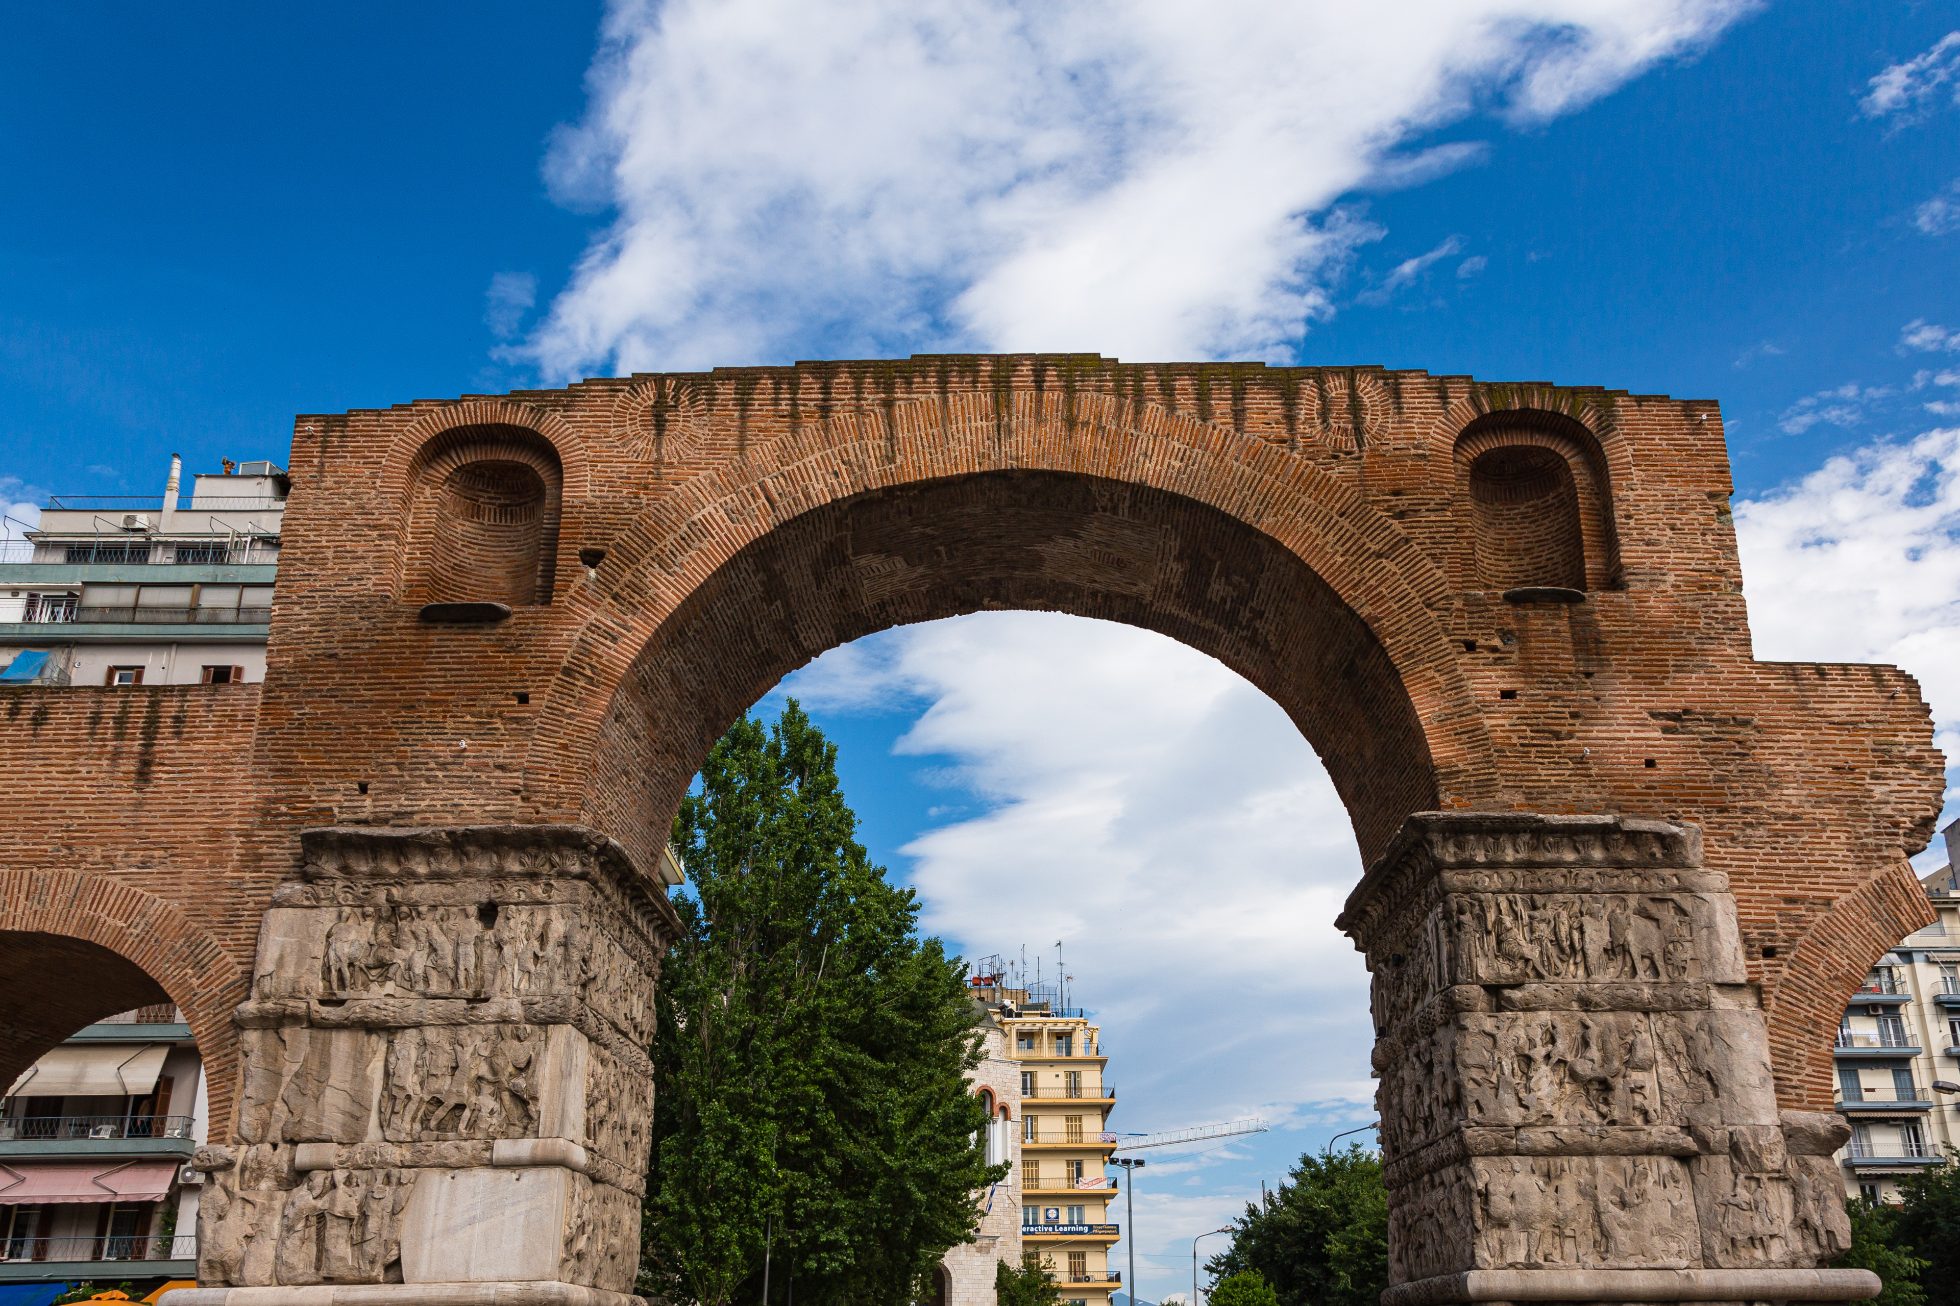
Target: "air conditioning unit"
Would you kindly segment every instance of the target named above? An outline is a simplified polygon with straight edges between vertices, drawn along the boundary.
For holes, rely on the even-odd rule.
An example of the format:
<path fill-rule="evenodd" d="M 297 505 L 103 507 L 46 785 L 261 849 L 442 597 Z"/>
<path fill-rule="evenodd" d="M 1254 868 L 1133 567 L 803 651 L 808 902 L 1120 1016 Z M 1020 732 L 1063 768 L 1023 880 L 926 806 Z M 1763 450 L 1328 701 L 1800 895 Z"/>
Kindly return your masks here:
<path fill-rule="evenodd" d="M 179 1139 L 189 1138 L 191 1134 L 191 1128 L 189 1122 L 166 1124 L 163 1137 Z"/>
<path fill-rule="evenodd" d="M 177 1176 L 177 1181 L 180 1185 L 189 1186 L 202 1186 L 205 1182 L 205 1173 L 191 1164 L 183 1164 L 179 1169 Z"/>
<path fill-rule="evenodd" d="M 121 520 L 121 528 L 127 531 L 149 531 L 152 527 L 152 520 L 147 514 L 135 513 L 125 513 Z"/>

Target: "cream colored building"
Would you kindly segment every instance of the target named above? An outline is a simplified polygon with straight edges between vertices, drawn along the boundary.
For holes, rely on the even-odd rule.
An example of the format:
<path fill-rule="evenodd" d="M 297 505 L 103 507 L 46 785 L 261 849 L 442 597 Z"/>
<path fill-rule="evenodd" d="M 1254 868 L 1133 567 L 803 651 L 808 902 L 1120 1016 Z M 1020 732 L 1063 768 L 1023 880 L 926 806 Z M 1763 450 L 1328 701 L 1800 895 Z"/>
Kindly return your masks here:
<path fill-rule="evenodd" d="M 975 1090 L 988 1100 L 995 1122 L 990 1133 L 989 1160 L 1007 1159 L 1013 1164 L 1007 1179 L 985 1198 L 978 1240 L 948 1252 L 936 1281 L 933 1306 L 995 1306 L 994 1265 L 1018 1266 L 1025 1253 L 1034 1255 L 1057 1284 L 1063 1306 L 1106 1306 L 1122 1285 L 1120 1273 L 1108 1263 L 1108 1251 L 1121 1235 L 1112 1213 L 1118 1185 L 1105 1171 L 1117 1143 L 1106 1122 L 1115 1097 L 1105 1082 L 1100 1032 L 1081 1010 L 1062 1006 L 1059 990 L 1017 984 L 984 964 L 971 990 L 984 1009 L 985 1059 L 972 1075 Z M 993 1139 L 1004 1122 L 1001 1151 Z"/>
<path fill-rule="evenodd" d="M 1836 1039 L 1837 1108 L 1852 1125 L 1852 1137 L 1840 1154 L 1848 1195 L 1897 1201 L 1899 1179 L 1947 1160 L 1947 1147 L 1960 1146 L 1960 1093 L 1936 1091 L 1935 1082 L 1960 1083 L 1960 892 L 1956 888 L 1955 867 L 1960 821 L 1945 830 L 1949 864 L 1921 878 L 1939 921 L 1905 938 L 1874 968 L 1844 1014 Z"/>

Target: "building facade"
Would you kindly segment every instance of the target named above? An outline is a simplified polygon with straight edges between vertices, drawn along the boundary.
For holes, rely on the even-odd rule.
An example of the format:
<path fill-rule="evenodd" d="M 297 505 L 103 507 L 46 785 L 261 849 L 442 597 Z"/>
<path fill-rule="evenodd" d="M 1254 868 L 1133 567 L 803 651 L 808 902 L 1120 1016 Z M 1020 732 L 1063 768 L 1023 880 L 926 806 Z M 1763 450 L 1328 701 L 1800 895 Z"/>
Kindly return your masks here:
<path fill-rule="evenodd" d="M 1945 830 L 1948 863 L 1921 879 L 1938 921 L 1906 937 L 1875 966 L 1844 1013 L 1835 1041 L 1838 1110 L 1851 1123 L 1851 1137 L 1839 1154 L 1848 1195 L 1878 1201 L 1898 1201 L 1898 1181 L 1914 1172 L 1947 1162 L 1950 1147 L 1960 1147 L 1960 1093 L 1936 1088 L 1935 1084 L 1960 1085 L 1960 884 L 1955 883 L 1960 821 Z"/>
<path fill-rule="evenodd" d="M 222 472 L 194 475 L 187 503 L 181 495 L 181 461 L 173 457 L 162 496 L 53 496 L 34 525 L 9 523 L 21 537 L 0 542 L 0 681 L 18 684 L 118 686 L 262 681 L 287 482 L 283 469 L 265 461 L 226 464 Z"/>
<path fill-rule="evenodd" d="M 12 1296 L 46 1300 L 45 1286 L 92 1281 L 107 1287 L 129 1282 L 139 1295 L 166 1282 L 192 1280 L 196 1271 L 196 1227 L 202 1175 L 189 1167 L 195 1147 L 207 1138 L 208 1099 L 203 1068 L 188 1026 L 175 1008 L 164 1006 L 127 1012 L 84 1028 L 19 1076 L 0 1103 L 0 1303 Z"/>
<path fill-rule="evenodd" d="M 951 1248 L 943 1259 L 935 1283 L 931 1306 L 996 1306 L 996 1267 L 1001 1264 L 1019 1265 L 1022 1255 L 1018 1133 L 1021 1117 L 1020 1066 L 1009 1053 L 1009 1038 L 991 1007 L 982 1006 L 979 1027 L 983 1039 L 982 1060 L 969 1074 L 970 1083 L 987 1107 L 986 1159 L 989 1165 L 1007 1164 L 1007 1174 L 980 1198 L 979 1222 L 974 1241 Z"/>

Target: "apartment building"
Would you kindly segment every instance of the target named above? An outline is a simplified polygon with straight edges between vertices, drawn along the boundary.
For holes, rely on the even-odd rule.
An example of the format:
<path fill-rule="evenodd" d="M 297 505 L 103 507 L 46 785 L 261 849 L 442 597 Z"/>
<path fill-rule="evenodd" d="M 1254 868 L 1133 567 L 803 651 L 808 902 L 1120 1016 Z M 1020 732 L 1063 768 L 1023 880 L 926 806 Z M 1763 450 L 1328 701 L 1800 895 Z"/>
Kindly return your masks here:
<path fill-rule="evenodd" d="M 1897 1200 L 1899 1180 L 1916 1171 L 1947 1162 L 1949 1147 L 1960 1146 L 1960 1093 L 1935 1087 L 1960 1085 L 1960 890 L 1955 871 L 1958 821 L 1944 831 L 1948 864 L 1921 878 L 1939 921 L 1905 938 L 1878 963 L 1846 1009 L 1836 1038 L 1837 1108 L 1851 1123 L 1852 1137 L 1838 1156 L 1844 1169 L 1848 1195 L 1886 1201 Z"/>
<path fill-rule="evenodd" d="M 195 1228 L 202 1175 L 188 1168 L 194 1148 L 207 1137 L 207 1091 L 202 1065 L 188 1026 L 175 1008 L 160 1006 L 128 1012 L 86 1027 L 23 1073 L 0 1102 L 0 1305 L 46 1301 L 75 1283 L 130 1284 L 137 1298 L 168 1282 L 188 1282 L 196 1273 Z"/>
<path fill-rule="evenodd" d="M 173 456 L 161 496 L 52 496 L 35 523 L 8 522 L 7 538 L 0 542 L 0 684 L 107 685 L 214 683 L 262 680 L 281 524 L 289 482 L 283 470 L 269 462 L 224 463 L 220 472 L 194 475 L 187 502 L 183 501 L 181 460 Z"/>
<path fill-rule="evenodd" d="M 1006 1039 L 1007 1053 L 1017 1065 L 1020 1113 L 1018 1172 L 1023 1249 L 1037 1256 L 1069 1306 L 1106 1306 L 1122 1284 L 1121 1274 L 1110 1266 L 1107 1253 L 1121 1235 L 1111 1209 L 1118 1187 L 1105 1170 L 1118 1142 L 1107 1126 L 1115 1095 L 1105 1080 L 1106 1061 L 1098 1028 L 1081 1008 L 1068 1007 L 1062 985 L 1002 984 L 1003 976 L 982 974 L 976 978 L 995 981 L 976 990 L 992 1009 Z"/>
<path fill-rule="evenodd" d="M 987 1108 L 986 1157 L 988 1165 L 1008 1164 L 1007 1176 L 978 1196 L 980 1211 L 975 1240 L 948 1250 L 935 1276 L 927 1306 L 996 1306 L 996 1267 L 1000 1264 L 1019 1265 L 1022 1253 L 1019 1175 L 1020 1066 L 1009 1053 L 1009 1038 L 990 1006 L 980 1005 L 977 1013 L 982 1042 L 982 1061 L 968 1074 L 969 1083 Z"/>

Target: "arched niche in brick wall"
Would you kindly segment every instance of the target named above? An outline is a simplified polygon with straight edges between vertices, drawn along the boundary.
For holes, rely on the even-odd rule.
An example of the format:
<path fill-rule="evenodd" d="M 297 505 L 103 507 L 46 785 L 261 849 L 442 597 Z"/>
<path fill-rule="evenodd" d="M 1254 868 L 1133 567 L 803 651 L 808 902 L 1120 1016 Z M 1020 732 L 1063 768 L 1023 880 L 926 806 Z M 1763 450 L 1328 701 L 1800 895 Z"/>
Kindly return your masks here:
<path fill-rule="evenodd" d="M 496 602 L 516 607 L 544 605 L 552 601 L 564 475 L 558 453 L 543 434 L 517 425 L 486 424 L 443 431 L 424 444 L 410 465 L 408 513 L 403 562 L 404 598 L 418 602 Z"/>
<path fill-rule="evenodd" d="M 1616 588 L 1620 574 L 1612 524 L 1611 493 L 1603 455 L 1592 433 L 1570 417 L 1537 409 L 1490 413 L 1469 424 L 1457 437 L 1454 453 L 1456 511 L 1463 528 L 1465 588 L 1498 591 L 1534 587 L 1554 587 L 1583 591 Z"/>

